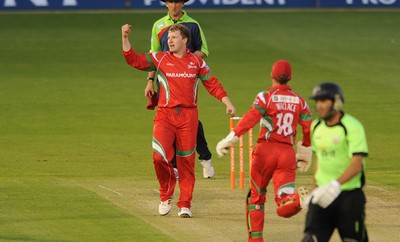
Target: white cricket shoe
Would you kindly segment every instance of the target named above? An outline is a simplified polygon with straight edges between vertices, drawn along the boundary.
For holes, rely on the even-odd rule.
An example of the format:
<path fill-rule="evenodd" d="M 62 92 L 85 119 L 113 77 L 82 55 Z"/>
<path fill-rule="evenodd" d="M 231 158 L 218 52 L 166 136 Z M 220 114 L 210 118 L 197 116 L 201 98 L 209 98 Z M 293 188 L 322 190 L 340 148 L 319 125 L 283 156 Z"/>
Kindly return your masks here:
<path fill-rule="evenodd" d="M 211 159 L 209 160 L 200 160 L 200 162 L 203 168 L 203 177 L 206 178 L 212 178 L 214 175 L 214 170 Z"/>
<path fill-rule="evenodd" d="M 298 191 L 300 199 L 300 204 L 301 208 L 307 210 L 308 208 L 309 203 L 311 199 L 311 195 L 308 190 L 307 188 L 302 186 L 298 188 Z"/>
<path fill-rule="evenodd" d="M 179 208 L 178 215 L 179 217 L 184 218 L 192 218 L 192 214 L 189 208 L 183 207 L 181 208 Z"/>
<path fill-rule="evenodd" d="M 176 168 L 172 168 L 174 169 L 174 172 L 177 182 L 179 179 L 178 169 Z"/>
<path fill-rule="evenodd" d="M 159 207 L 159 213 L 161 216 L 165 216 L 165 215 L 169 214 L 169 213 L 171 209 L 170 199 L 166 200 L 168 201 L 160 202 Z"/>

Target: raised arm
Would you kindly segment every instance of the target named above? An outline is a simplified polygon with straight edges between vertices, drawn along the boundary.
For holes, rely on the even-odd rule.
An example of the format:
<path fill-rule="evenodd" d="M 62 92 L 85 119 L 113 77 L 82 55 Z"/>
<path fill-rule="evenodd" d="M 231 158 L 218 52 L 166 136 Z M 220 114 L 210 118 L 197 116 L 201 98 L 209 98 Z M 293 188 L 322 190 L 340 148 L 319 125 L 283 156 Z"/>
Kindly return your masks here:
<path fill-rule="evenodd" d="M 123 51 L 127 52 L 128 51 L 131 49 L 131 45 L 128 38 L 131 32 L 132 26 L 129 24 L 125 24 L 121 27 L 122 35 L 122 45 Z"/>
<path fill-rule="evenodd" d="M 131 32 L 131 25 L 127 24 L 125 24 L 121 27 L 122 37 L 122 44 L 123 54 L 128 64 L 135 68 L 139 70 L 146 71 L 152 71 L 156 69 L 152 59 L 149 54 L 137 54 L 130 44 L 128 37 Z"/>

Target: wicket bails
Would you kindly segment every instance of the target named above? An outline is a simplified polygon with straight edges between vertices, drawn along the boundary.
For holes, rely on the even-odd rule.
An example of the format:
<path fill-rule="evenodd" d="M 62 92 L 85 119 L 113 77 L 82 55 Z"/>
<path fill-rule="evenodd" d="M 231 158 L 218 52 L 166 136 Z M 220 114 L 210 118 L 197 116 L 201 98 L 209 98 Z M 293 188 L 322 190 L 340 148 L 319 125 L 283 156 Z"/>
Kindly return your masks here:
<path fill-rule="evenodd" d="M 244 189 L 244 143 L 243 136 L 239 136 L 239 161 L 240 183 L 240 188 Z M 235 148 L 233 144 L 230 148 L 230 159 L 231 181 L 231 189 L 235 189 L 236 184 L 235 179 Z M 248 132 L 248 146 L 249 168 L 249 174 L 250 172 L 251 165 L 252 161 L 253 141 L 253 135 L 252 130 L 251 128 Z M 239 120 L 242 118 L 240 117 L 234 117 L 230 118 L 230 131 L 234 131 L 233 130 L 235 126 L 235 120 Z"/>

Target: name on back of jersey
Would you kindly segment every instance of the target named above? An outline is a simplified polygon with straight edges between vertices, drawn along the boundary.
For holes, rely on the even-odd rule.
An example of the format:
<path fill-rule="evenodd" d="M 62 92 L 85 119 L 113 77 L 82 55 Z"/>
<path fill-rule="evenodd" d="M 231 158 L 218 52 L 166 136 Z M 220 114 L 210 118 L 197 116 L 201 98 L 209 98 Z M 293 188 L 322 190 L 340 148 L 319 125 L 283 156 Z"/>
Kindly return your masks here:
<path fill-rule="evenodd" d="M 273 95 L 272 97 L 272 101 L 274 102 L 277 109 L 277 110 L 281 111 L 283 110 L 287 111 L 296 112 L 296 108 L 300 101 L 299 99 L 300 98 L 295 96 L 281 95 Z"/>

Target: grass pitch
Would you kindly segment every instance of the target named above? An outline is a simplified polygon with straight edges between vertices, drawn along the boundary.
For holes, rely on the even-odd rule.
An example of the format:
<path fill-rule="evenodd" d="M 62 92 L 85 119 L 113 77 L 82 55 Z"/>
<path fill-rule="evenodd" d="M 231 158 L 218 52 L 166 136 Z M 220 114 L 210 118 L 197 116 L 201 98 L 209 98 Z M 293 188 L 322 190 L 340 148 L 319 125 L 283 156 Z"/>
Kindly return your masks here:
<path fill-rule="evenodd" d="M 246 241 L 246 229 L 244 207 L 245 191 L 229 189 L 229 158 L 213 159 L 217 177 L 208 180 L 202 179 L 200 163 L 196 163 L 197 180 L 193 203 L 194 219 L 184 220 L 178 218 L 176 206 L 167 217 L 160 217 L 157 212 L 158 199 L 157 184 L 151 160 L 151 138 L 153 113 L 145 109 L 146 100 L 143 94 L 147 75 L 126 65 L 121 53 L 120 25 L 130 22 L 133 26 L 132 44 L 140 52 L 148 51 L 151 25 L 166 12 L 75 13 L 24 13 L 0 14 L 0 168 L 0 241 Z M 197 11 L 189 10 L 189 14 L 200 22 L 206 35 L 210 50 L 207 62 L 226 88 L 240 115 L 246 112 L 256 94 L 270 86 L 269 75 L 271 64 L 278 59 L 288 59 L 293 65 L 293 79 L 290 83 L 299 94 L 308 97 L 314 85 L 324 81 L 336 82 L 344 89 L 345 101 L 344 110 L 358 118 L 365 126 L 369 144 L 370 156 L 367 162 L 367 224 L 371 241 L 400 241 L 398 213 L 400 209 L 397 201 L 400 193 L 400 167 L 398 160 L 400 71 L 398 63 L 400 56 L 399 11 Z M 214 152 L 216 143 L 228 133 L 228 119 L 224 114 L 224 106 L 200 88 L 199 110 L 210 148 Z M 267 241 L 297 241 L 301 239 L 305 212 L 291 219 L 280 219 L 275 213 L 275 206 L 269 193 L 266 209 L 264 237 Z M 311 185 L 311 174 L 298 174 L 298 185 Z M 332 241 L 339 241 L 336 234 Z"/>

